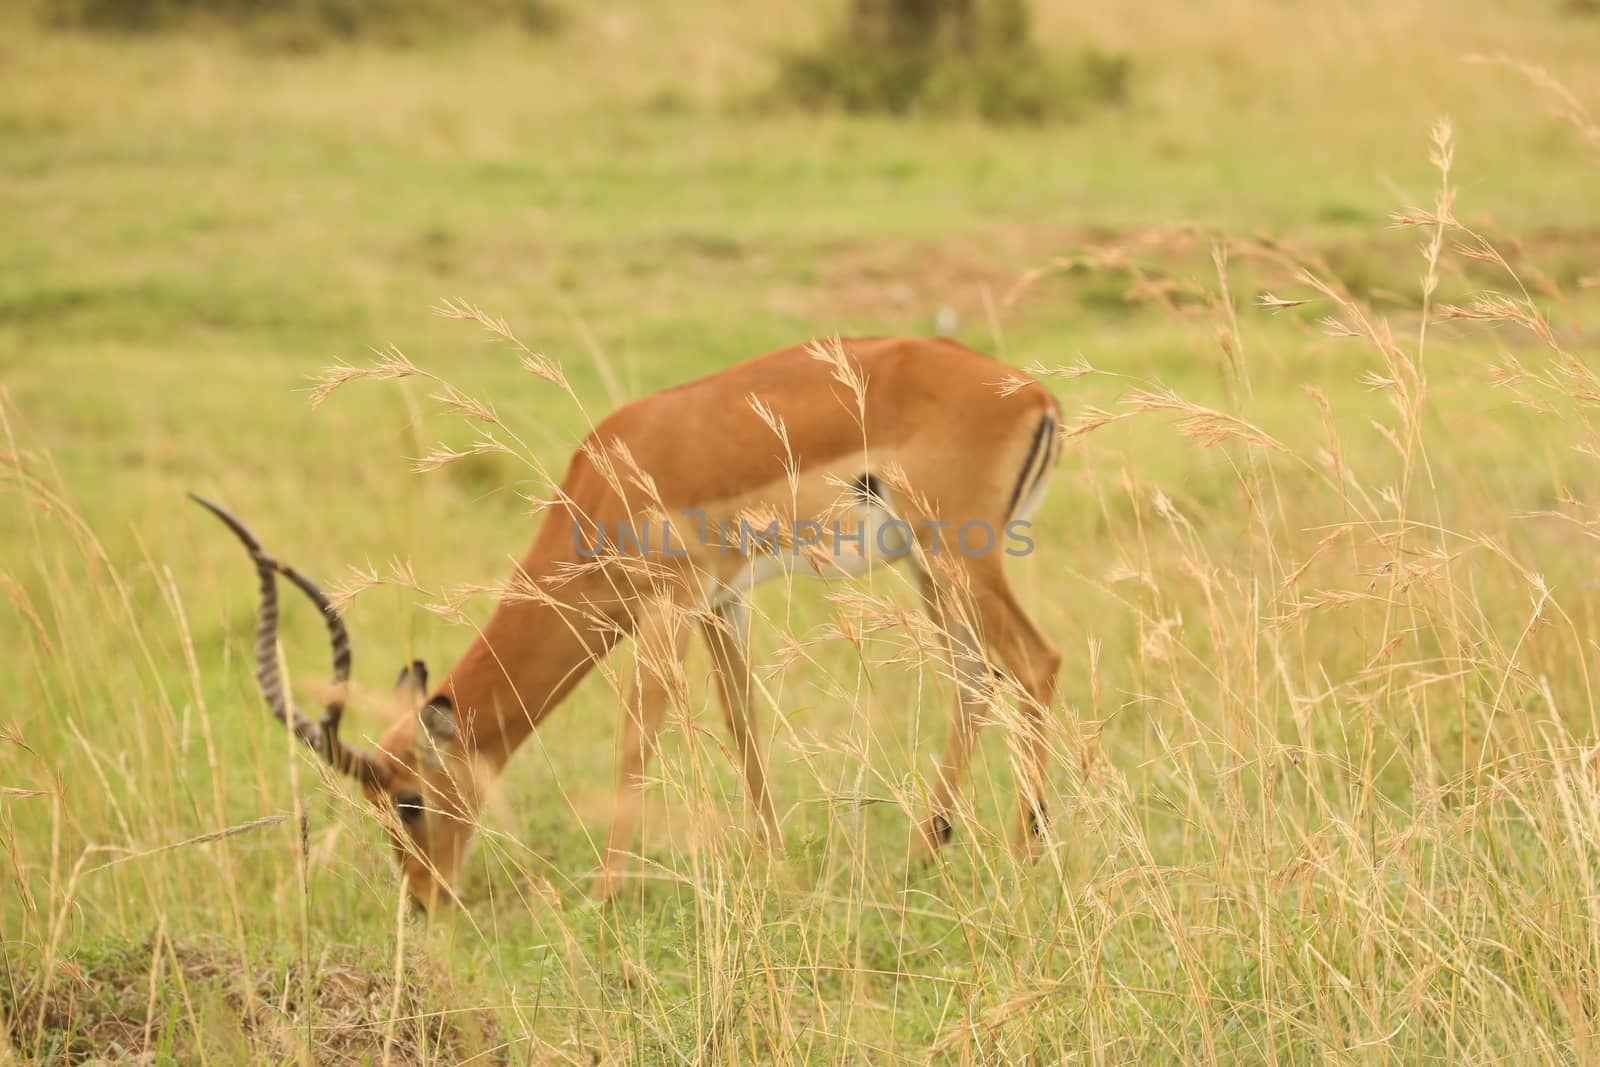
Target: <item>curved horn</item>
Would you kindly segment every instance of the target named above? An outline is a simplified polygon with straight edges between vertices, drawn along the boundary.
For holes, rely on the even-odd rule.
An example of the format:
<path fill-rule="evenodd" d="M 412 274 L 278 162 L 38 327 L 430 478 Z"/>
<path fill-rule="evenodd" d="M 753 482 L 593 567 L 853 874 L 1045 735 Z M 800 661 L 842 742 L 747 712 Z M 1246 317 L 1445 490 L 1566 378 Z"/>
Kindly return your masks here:
<path fill-rule="evenodd" d="M 255 644 L 256 676 L 260 690 L 274 716 L 289 727 L 302 742 L 320 754 L 336 770 L 354 776 L 366 784 L 381 786 L 387 777 L 383 765 L 370 754 L 347 747 L 339 740 L 338 729 L 344 708 L 345 686 L 350 673 L 351 653 L 348 633 L 339 613 L 319 587 L 305 575 L 266 554 L 259 541 L 244 524 L 225 509 L 191 492 L 187 495 L 222 521 L 249 550 L 260 580 L 260 602 Z M 308 719 L 285 695 L 277 652 L 278 608 L 276 577 L 280 572 L 316 604 L 327 626 L 332 647 L 333 665 L 333 692 L 325 706 L 325 716 L 319 724 Z"/>

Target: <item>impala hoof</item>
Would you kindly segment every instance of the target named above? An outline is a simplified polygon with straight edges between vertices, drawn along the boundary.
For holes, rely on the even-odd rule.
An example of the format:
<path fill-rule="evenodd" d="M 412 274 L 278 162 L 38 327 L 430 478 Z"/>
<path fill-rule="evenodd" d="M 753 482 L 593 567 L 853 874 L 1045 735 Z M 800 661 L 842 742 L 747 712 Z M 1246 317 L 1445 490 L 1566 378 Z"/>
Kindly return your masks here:
<path fill-rule="evenodd" d="M 944 846 L 952 839 L 954 830 L 953 823 L 948 815 L 941 813 L 931 816 L 923 822 L 913 843 L 912 860 L 913 864 L 925 864 L 931 861 Z"/>
<path fill-rule="evenodd" d="M 1048 819 L 1044 809 L 1040 807 L 1027 810 L 1021 815 L 1013 843 L 1013 853 L 1019 860 L 1030 862 L 1036 860 L 1041 852 L 1048 826 Z"/>
<path fill-rule="evenodd" d="M 609 872 L 600 872 L 591 882 L 585 898 L 587 903 L 595 905 L 604 904 L 613 898 L 619 880 L 616 874 Z"/>

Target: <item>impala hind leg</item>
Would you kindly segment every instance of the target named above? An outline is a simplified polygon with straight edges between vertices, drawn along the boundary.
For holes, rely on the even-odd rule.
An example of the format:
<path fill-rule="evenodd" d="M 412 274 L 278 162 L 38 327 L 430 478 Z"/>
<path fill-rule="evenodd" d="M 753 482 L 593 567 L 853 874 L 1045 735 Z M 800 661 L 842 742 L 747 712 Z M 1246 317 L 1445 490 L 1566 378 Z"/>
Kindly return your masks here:
<path fill-rule="evenodd" d="M 932 577 L 925 571 L 919 571 L 918 578 L 924 611 L 934 624 L 940 643 L 953 669 L 956 690 L 945 746 L 932 792 L 928 813 L 921 826 L 917 851 L 924 856 L 931 856 L 953 837 L 955 799 L 970 763 L 981 715 L 988 700 L 989 674 L 972 631 L 955 611 L 942 599 Z"/>
<path fill-rule="evenodd" d="M 973 601 L 985 648 L 1021 689 L 1019 722 L 1012 747 L 1016 757 L 1018 780 L 1018 813 L 1014 841 L 1018 855 L 1032 856 L 1045 827 L 1047 813 L 1044 794 L 1049 751 L 1049 728 L 1061 659 L 1059 652 L 1042 636 L 1018 602 L 998 563 L 974 578 Z"/>
<path fill-rule="evenodd" d="M 632 851 L 639 819 L 644 775 L 656 748 L 659 731 L 680 678 L 687 633 L 675 604 L 660 603 L 645 610 L 635 622 L 636 657 L 635 676 L 620 730 L 618 788 L 600 871 L 589 893 L 595 900 L 604 900 L 611 895 Z"/>
<path fill-rule="evenodd" d="M 715 618 L 706 620 L 702 626 L 712 657 L 719 696 L 746 786 L 747 800 L 755 814 L 759 830 L 770 845 L 779 846 L 781 841 L 777 816 L 768 788 L 766 770 L 758 736 L 758 723 L 752 699 L 752 682 L 747 643 L 749 608 L 744 600 L 733 598 L 714 608 Z"/>

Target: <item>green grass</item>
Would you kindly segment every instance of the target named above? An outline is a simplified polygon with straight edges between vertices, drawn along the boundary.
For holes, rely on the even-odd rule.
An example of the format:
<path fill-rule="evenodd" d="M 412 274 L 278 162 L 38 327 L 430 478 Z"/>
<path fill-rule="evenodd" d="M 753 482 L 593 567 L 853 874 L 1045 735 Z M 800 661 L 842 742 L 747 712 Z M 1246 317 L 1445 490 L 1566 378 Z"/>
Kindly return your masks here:
<path fill-rule="evenodd" d="M 826 11 L 749 16 L 710 1 L 575 12 L 562 35 L 291 56 L 250 53 L 228 38 L 0 33 L 0 587 L 1 1010 L 21 1059 L 148 1052 L 179 1061 L 638 1061 L 1584 1061 L 1594 1056 L 1600 967 L 1600 796 L 1592 756 L 1600 721 L 1589 675 L 1600 610 L 1592 563 L 1592 387 L 1585 377 L 1596 316 L 1597 151 L 1516 71 L 1461 63 L 1465 52 L 1502 52 L 1540 64 L 1600 109 L 1594 17 L 1538 6 L 1236 4 L 1135 14 L 1040 5 L 1044 43 L 1126 50 L 1137 64 L 1129 108 L 1042 130 L 750 112 L 775 48 L 820 32 Z M 305 392 L 318 369 L 390 344 L 495 408 L 545 466 L 560 469 L 587 416 L 472 328 L 430 312 L 452 296 L 480 304 L 566 368 L 589 414 L 785 343 L 835 332 L 927 332 L 948 305 L 964 339 L 1022 366 L 1090 363 L 1100 374 L 1049 379 L 1071 417 L 1157 385 L 1258 427 L 1282 448 L 1186 435 L 1183 411 L 1146 411 L 1072 439 L 1016 584 L 1064 657 L 1052 848 L 1037 868 L 1016 868 L 997 844 L 1012 795 L 1005 731 L 985 733 L 954 849 L 937 869 L 907 870 L 903 851 L 943 734 L 948 685 L 889 627 L 858 649 L 821 628 L 915 602 L 892 574 L 843 604 L 807 587 L 762 589 L 755 652 L 777 706 L 766 711 L 786 852 L 770 860 L 751 849 L 698 650 L 690 705 L 667 737 L 641 846 L 653 876 L 602 910 L 581 902 L 610 803 L 620 655 L 527 743 L 486 811 L 460 914 L 429 927 L 399 922 L 388 847 L 354 795 L 287 751 L 251 687 L 251 578 L 237 548 L 181 496 L 192 487 L 236 507 L 275 549 L 331 583 L 405 559 L 425 593 L 386 583 L 354 600 L 358 737 L 382 730 L 392 669 L 416 652 L 441 669 L 471 636 L 425 607 L 444 591 L 499 581 L 532 536 L 526 501 L 549 489 L 528 464 L 494 455 L 415 476 L 409 460 L 473 435 L 411 383 L 350 385 L 313 412 Z M 1552 345 L 1511 323 L 1447 320 L 1438 307 L 1515 281 L 1447 245 L 1420 346 L 1424 229 L 1389 227 L 1389 212 L 1434 201 L 1428 130 L 1441 113 L 1454 118 L 1456 216 L 1496 240 L 1556 327 Z M 1318 328 L 1329 301 L 1270 314 L 1256 296 L 1316 297 L 1288 264 L 1253 253 L 1263 234 L 1339 276 L 1404 356 Z M 1166 308 L 1117 266 L 1056 266 L 1007 302 L 1025 272 L 1113 245 L 1175 295 Z M 322 670 L 317 620 L 297 611 L 285 623 L 286 657 L 303 683 Z M 1230 316 L 1211 256 L 1229 246 Z M 1332 427 L 1345 489 L 1324 459 Z M 193 837 L 269 819 L 218 841 Z"/>

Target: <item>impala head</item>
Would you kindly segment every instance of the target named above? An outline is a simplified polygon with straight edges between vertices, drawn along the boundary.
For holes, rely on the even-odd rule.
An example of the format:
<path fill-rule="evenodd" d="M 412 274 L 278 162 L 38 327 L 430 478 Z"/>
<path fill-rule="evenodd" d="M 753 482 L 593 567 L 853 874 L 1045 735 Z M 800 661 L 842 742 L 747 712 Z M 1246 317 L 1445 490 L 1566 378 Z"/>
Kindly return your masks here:
<path fill-rule="evenodd" d="M 260 580 L 260 600 L 255 646 L 256 678 L 271 713 L 333 770 L 356 780 L 384 823 L 413 900 L 427 908 L 452 897 L 449 886 L 455 880 L 471 829 L 476 803 L 453 704 L 446 694 L 429 695 L 426 666 L 418 659 L 402 669 L 395 691 L 405 708 L 374 751 L 345 744 L 339 734 L 351 664 L 350 638 L 337 609 L 311 579 L 265 553 L 258 540 L 242 523 L 222 508 L 191 493 L 191 497 L 226 524 L 248 549 Z M 332 652 L 332 677 L 322 719 L 313 722 L 290 700 L 284 690 L 277 649 L 278 614 L 277 575 L 285 577 L 317 606 L 328 628 Z"/>

